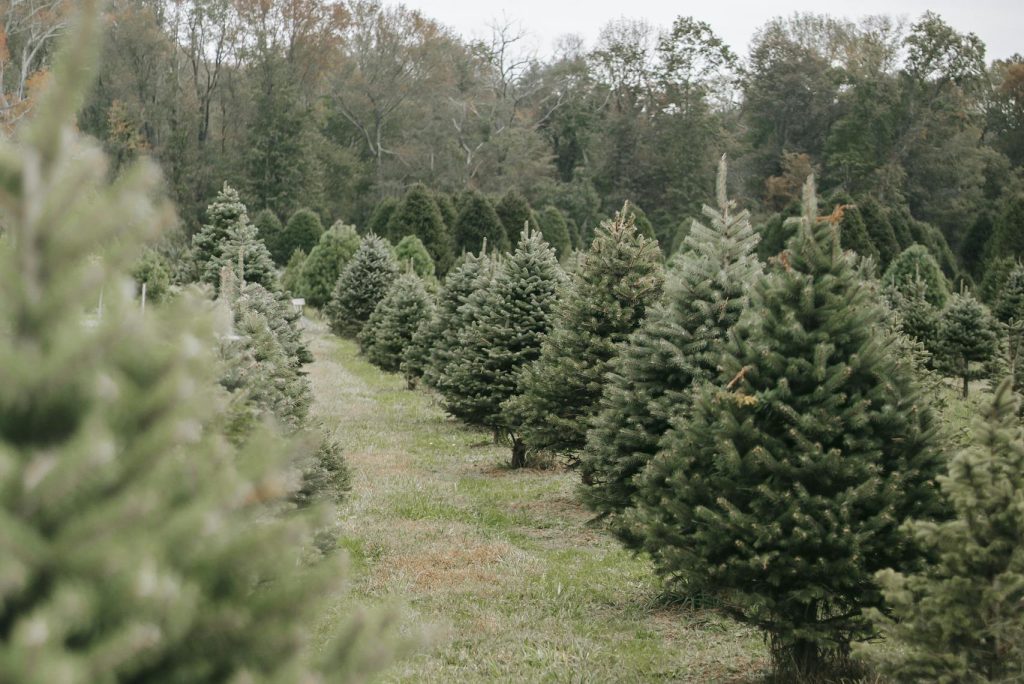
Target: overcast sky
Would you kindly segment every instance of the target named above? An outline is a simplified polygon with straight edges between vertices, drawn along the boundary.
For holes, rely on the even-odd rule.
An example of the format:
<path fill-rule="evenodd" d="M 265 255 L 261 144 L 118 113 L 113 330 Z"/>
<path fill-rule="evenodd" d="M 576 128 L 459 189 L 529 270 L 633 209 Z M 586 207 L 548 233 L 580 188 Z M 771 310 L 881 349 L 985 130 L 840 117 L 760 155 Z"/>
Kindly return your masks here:
<path fill-rule="evenodd" d="M 987 59 L 1004 58 L 1018 52 L 1024 54 L 1024 0 L 849 0 L 825 2 L 808 0 L 707 0 L 699 3 L 667 2 L 663 0 L 584 0 L 577 2 L 558 0 L 404 0 L 404 4 L 451 27 L 466 37 L 483 37 L 489 34 L 488 25 L 502 16 L 519 23 L 533 36 L 538 50 L 547 55 L 558 36 L 570 33 L 580 34 L 591 46 L 601 27 L 610 20 L 622 17 L 645 19 L 655 26 L 668 26 L 677 15 L 692 16 L 707 23 L 739 53 L 745 55 L 749 41 L 756 28 L 772 17 L 800 11 L 819 12 L 854 18 L 869 14 L 889 14 L 914 19 L 929 9 L 937 12 L 957 30 L 975 32 L 987 44 Z"/>

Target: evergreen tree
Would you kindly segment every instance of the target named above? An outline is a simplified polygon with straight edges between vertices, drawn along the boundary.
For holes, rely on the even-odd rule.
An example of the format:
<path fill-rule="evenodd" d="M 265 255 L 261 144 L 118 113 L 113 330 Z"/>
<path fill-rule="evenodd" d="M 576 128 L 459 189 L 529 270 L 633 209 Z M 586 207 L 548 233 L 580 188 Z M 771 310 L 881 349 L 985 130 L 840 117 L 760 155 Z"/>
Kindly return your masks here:
<path fill-rule="evenodd" d="M 862 256 L 868 257 L 879 263 L 879 252 L 869 235 L 868 228 L 859 207 L 847 193 L 834 193 L 831 198 L 829 203 L 839 220 L 839 230 L 841 245 L 844 249 L 852 250 Z"/>
<path fill-rule="evenodd" d="M 414 387 L 421 377 L 429 386 L 440 387 L 444 369 L 448 366 L 458 343 L 458 337 L 462 329 L 471 317 L 471 312 L 463 308 L 473 293 L 489 284 L 493 276 L 494 264 L 486 254 L 482 253 L 478 256 L 468 255 L 447 276 L 438 298 L 437 306 L 432 316 L 422 322 L 415 332 L 405 353 L 402 364 L 402 371 L 410 387 Z"/>
<path fill-rule="evenodd" d="M 458 214 L 455 204 L 451 196 L 443 192 L 434 192 L 433 198 L 441 214 L 447 232 L 449 236 L 453 235 L 455 222 Z"/>
<path fill-rule="evenodd" d="M 631 215 L 623 212 L 600 227 L 578 270 L 572 274 L 568 289 L 556 308 L 552 331 L 544 341 L 537 361 L 524 369 L 518 384 L 518 393 L 504 405 L 508 423 L 528 449 L 561 452 L 578 451 L 584 446 L 588 427 L 596 411 L 610 364 L 620 346 L 642 321 L 648 309 L 661 296 L 663 281 L 661 258 L 656 242 L 638 234 Z"/>
<path fill-rule="evenodd" d="M 550 329 L 557 290 L 563 278 L 553 251 L 542 239 L 538 231 L 524 229 L 515 252 L 501 263 L 490 287 L 476 291 L 465 305 L 473 319 L 460 332 L 447 367 L 443 369 L 444 379 L 439 388 L 443 393 L 446 409 L 456 416 L 472 424 L 492 428 L 496 435 L 509 433 L 500 405 L 517 393 L 517 383 L 520 370 L 539 356 L 541 342 Z M 525 449 L 514 433 L 512 466 L 526 466 Z"/>
<path fill-rule="evenodd" d="M 369 361 L 383 370 L 391 372 L 399 371 L 404 353 L 419 325 L 432 316 L 433 303 L 420 278 L 412 274 L 406 274 L 396 280 L 386 295 L 377 306 L 359 335 L 360 348 Z"/>
<path fill-rule="evenodd" d="M 643 210 L 632 202 L 628 202 L 625 209 L 627 215 L 635 222 L 637 233 L 649 239 L 661 241 L 658 236 L 652 223 Z M 670 241 L 664 241 L 666 245 Z M 669 236 L 662 236 L 663 239 Z"/>
<path fill-rule="evenodd" d="M 147 249 L 138 261 L 132 271 L 133 278 L 140 288 L 140 295 L 142 285 L 146 284 L 146 298 L 148 302 L 159 302 L 169 294 L 170 286 L 170 273 L 165 259 L 155 249 Z"/>
<path fill-rule="evenodd" d="M 396 245 L 394 251 L 396 259 L 401 267 L 410 266 L 415 274 L 423 279 L 433 276 L 435 272 L 435 263 L 419 238 L 414 235 L 407 235 Z"/>
<path fill-rule="evenodd" d="M 932 358 L 939 348 L 939 323 L 940 311 L 927 299 L 928 289 L 927 283 L 922 279 L 918 278 L 904 285 L 903 290 L 890 287 L 885 290 L 894 311 L 898 314 L 900 330 L 921 343 Z M 928 362 L 929 367 L 934 366 L 930 358 Z"/>
<path fill-rule="evenodd" d="M 568 227 L 564 214 L 556 207 L 549 205 L 542 210 L 538 218 L 542 234 L 546 242 L 555 249 L 557 258 L 561 260 L 571 249 L 571 244 Z"/>
<path fill-rule="evenodd" d="M 534 213 L 525 197 L 515 189 L 508 191 L 498 202 L 495 206 L 495 211 L 505 231 L 509 245 L 516 245 L 521 232 L 527 224 L 534 230 L 540 226 Z M 496 249 L 499 243 L 494 242 Z"/>
<path fill-rule="evenodd" d="M 969 380 L 984 377 L 984 366 L 997 352 L 996 324 L 986 306 L 968 293 L 953 295 L 940 317 L 938 335 L 938 359 L 940 369 L 949 374 L 962 379 L 962 393 L 964 397 L 968 396 Z"/>
<path fill-rule="evenodd" d="M 994 230 L 994 219 L 991 211 L 982 211 L 976 218 L 970 229 L 965 236 L 960 246 L 960 259 L 968 273 L 977 281 L 982 279 L 984 275 L 984 265 L 992 249 L 991 243 Z"/>
<path fill-rule="evenodd" d="M 864 223 L 868 237 L 877 251 L 879 269 L 884 270 L 895 257 L 902 251 L 887 213 L 878 201 L 871 197 L 864 197 L 856 202 L 858 212 Z"/>
<path fill-rule="evenodd" d="M 762 266 L 754 254 L 758 238 L 751 225 L 748 211 L 734 212 L 734 204 L 725 197 L 726 182 L 724 161 L 717 180 L 717 209 L 704 208 L 710 227 L 695 220 L 680 252 L 675 257 L 666 276 L 664 299 L 649 310 L 648 316 L 614 360 L 580 467 L 585 487 L 580 492 L 585 503 L 598 513 L 613 516 L 612 527 L 628 543 L 628 532 L 619 525 L 618 515 L 632 505 L 636 477 L 654 455 L 674 413 L 685 404 L 692 386 L 715 372 L 724 340 L 745 306 L 748 289 L 760 276 Z"/>
<path fill-rule="evenodd" d="M 241 224 L 249 224 L 246 206 L 241 201 L 237 191 L 225 182 L 214 201 L 208 206 L 206 212 L 208 221 L 192 239 L 192 258 L 195 263 L 195 273 L 202 278 L 206 276 L 208 263 L 220 254 L 220 245 L 227 239 L 231 228 Z M 219 278 L 219 268 L 216 272 Z"/>
<path fill-rule="evenodd" d="M 921 521 L 909 524 L 909 530 L 937 562 L 922 572 L 904 574 L 890 569 L 878 575 L 891 618 L 874 613 L 878 629 L 896 645 L 876 655 L 879 672 L 898 682 L 1008 682 L 1018 680 L 1024 670 L 1024 547 L 1024 506 L 1024 435 L 1019 421 L 1017 403 L 1008 380 L 999 385 L 991 404 L 973 425 L 973 442 L 950 461 L 947 475 L 939 478 L 940 488 L 956 513 L 954 519 L 941 522 Z"/>
<path fill-rule="evenodd" d="M 340 274 L 325 312 L 333 332 L 341 336 L 356 337 L 380 301 L 387 293 L 399 272 L 389 244 L 374 234 L 364 236 L 358 249 Z"/>
<path fill-rule="evenodd" d="M 277 263 L 285 263 L 290 259 L 293 252 L 299 248 L 309 255 L 317 244 L 324 230 L 319 217 L 315 212 L 309 209 L 299 209 L 290 217 L 282 235 L 280 256 L 282 260 Z"/>
<path fill-rule="evenodd" d="M 485 241 L 494 250 L 500 253 L 509 251 L 511 245 L 501 221 L 489 199 L 478 192 L 469 192 L 464 195 L 460 202 L 460 206 L 453 233 L 455 250 L 468 253 L 479 253 Z"/>
<path fill-rule="evenodd" d="M 437 271 L 442 274 L 447 272 L 453 259 L 451 240 L 440 211 L 426 187 L 418 183 L 410 188 L 401 202 L 390 217 L 387 236 L 391 241 L 398 243 L 404 236 L 411 235 L 418 237 L 433 260 Z"/>
<path fill-rule="evenodd" d="M 222 268 L 227 267 L 233 269 L 244 281 L 257 283 L 269 289 L 277 289 L 278 285 L 275 265 L 269 251 L 257 235 L 256 227 L 244 219 L 244 214 L 242 219 L 229 228 L 225 237 L 218 245 L 216 256 L 207 262 L 203 275 L 203 281 L 219 287 Z"/>
<path fill-rule="evenodd" d="M 944 307 L 949 294 L 948 283 L 935 259 L 924 245 L 913 245 L 902 252 L 891 262 L 884 275 L 883 280 L 885 284 L 905 294 L 915 287 L 918 280 L 925 282 L 926 288 L 925 297 L 931 305 L 940 309 Z"/>
<path fill-rule="evenodd" d="M 995 304 L 1003 291 L 1010 274 L 1020 261 L 1014 257 L 994 257 L 986 263 L 984 276 L 979 289 L 979 294 L 982 300 L 990 304 Z"/>
<path fill-rule="evenodd" d="M 264 243 L 270 252 L 276 264 L 281 265 L 288 263 L 290 255 L 282 254 L 284 247 L 282 243 L 284 228 L 278 216 L 272 211 L 268 209 L 264 209 L 256 214 L 253 223 L 256 227 L 258 236 Z"/>
<path fill-rule="evenodd" d="M 97 1 L 83 0 L 75 4 L 68 44 L 56 59 L 51 83 L 15 142 L 0 140 L 0 174 L 5 180 L 0 202 L 6 236 L 0 243 L 0 431 L 0 564 L 4 578 L 0 592 L 0 682 L 98 682 L 340 681 L 366 672 L 379 658 L 361 645 L 380 638 L 365 620 L 332 619 L 332 637 L 312 639 L 309 625 L 321 622 L 322 607 L 344 578 L 335 562 L 312 562 L 304 543 L 313 531 L 309 514 L 275 515 L 291 494 L 290 456 L 296 445 L 262 429 L 236 450 L 218 432 L 224 417 L 210 362 L 209 328 L 192 293 L 142 314 L 125 295 L 126 268 L 140 255 L 140 240 L 151 239 L 170 213 L 153 207 L 161 183 L 157 169 L 148 163 L 124 169 L 113 186 L 103 153 L 75 134 L 73 109 L 87 93 L 103 22 Z M 102 290 L 103 310 L 83 323 L 83 312 L 92 311 Z"/>
<path fill-rule="evenodd" d="M 307 256 L 304 251 L 300 249 L 293 252 L 281 275 L 280 281 L 282 290 L 296 297 L 301 297 L 304 285 L 301 278 L 302 270 Z"/>
<path fill-rule="evenodd" d="M 757 252 L 759 259 L 766 261 L 782 252 L 795 232 L 795 225 L 789 219 L 799 216 L 801 211 L 799 202 L 794 201 L 788 204 L 783 210 L 770 216 L 763 225 L 758 227 L 758 231 L 760 238 L 758 243 Z"/>
<path fill-rule="evenodd" d="M 1018 192 L 1005 201 L 993 228 L 993 253 L 1005 257 L 1019 258 L 1024 257 L 1024 192 Z"/>
<path fill-rule="evenodd" d="M 1021 367 L 1024 348 L 1024 267 L 1019 262 L 1010 273 L 993 308 L 993 313 L 999 323 L 999 332 L 1002 338 L 999 353 L 1004 366 L 1001 370 L 1012 378 L 1014 391 L 1020 393 L 1024 387 L 1024 371 Z M 995 373 L 988 373 L 994 377 Z"/>
<path fill-rule="evenodd" d="M 324 307 L 330 300 L 333 289 L 341 272 L 359 247 L 361 241 L 354 227 L 339 222 L 322 234 L 318 242 L 303 263 L 299 283 L 299 291 L 310 305 L 320 308 Z"/>
<path fill-rule="evenodd" d="M 916 368 L 887 329 L 889 315 L 872 285 L 862 279 L 853 257 L 841 248 L 837 225 L 819 220 L 811 178 L 804 191 L 804 212 L 797 234 L 775 271 L 754 285 L 750 303 L 720 357 L 721 371 L 697 389 L 690 410 L 678 413 L 658 455 L 641 476 L 635 509 L 627 522 L 652 555 L 660 572 L 694 590 L 727 596 L 731 614 L 765 631 L 777 671 L 795 678 L 818 676 L 837 660 L 844 661 L 851 642 L 872 634 L 863 610 L 881 605 L 881 594 L 873 573 L 885 567 L 909 568 L 919 560 L 910 534 L 899 527 L 908 518 L 931 518 L 942 509 L 934 484 L 941 461 L 933 414 L 918 386 Z"/>
<path fill-rule="evenodd" d="M 398 206 L 398 200 L 392 197 L 384 197 L 376 206 L 368 221 L 366 228 L 365 233 L 371 233 L 380 236 L 387 236 L 389 223 L 392 215 Z"/>

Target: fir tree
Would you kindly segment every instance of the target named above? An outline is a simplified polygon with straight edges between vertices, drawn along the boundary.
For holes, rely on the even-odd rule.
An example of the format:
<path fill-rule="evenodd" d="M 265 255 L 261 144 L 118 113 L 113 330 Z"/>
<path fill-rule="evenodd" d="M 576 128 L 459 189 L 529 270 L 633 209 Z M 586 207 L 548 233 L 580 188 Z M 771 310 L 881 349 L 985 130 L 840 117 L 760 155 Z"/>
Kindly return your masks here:
<path fill-rule="evenodd" d="M 913 245 L 902 252 L 891 262 L 884 275 L 883 280 L 886 285 L 905 293 L 919 280 L 926 284 L 926 299 L 931 305 L 940 309 L 944 307 L 949 294 L 948 283 L 935 259 L 924 245 Z"/>
<path fill-rule="evenodd" d="M 658 240 L 655 228 L 646 214 L 640 207 L 630 201 L 626 206 L 625 210 L 627 214 L 634 222 L 638 233 L 643 236 L 651 240 Z"/>
<path fill-rule="evenodd" d="M 455 204 L 451 196 L 443 192 L 434 192 L 433 198 L 441 214 L 447 232 L 449 236 L 453 235 L 455 222 L 458 214 Z"/>
<path fill-rule="evenodd" d="M 299 283 L 299 291 L 310 305 L 320 308 L 328 303 L 339 275 L 359 247 L 361 241 L 354 227 L 340 222 L 322 234 L 318 242 L 303 263 Z"/>
<path fill-rule="evenodd" d="M 302 290 L 304 286 L 301 277 L 302 269 L 307 256 L 303 250 L 296 250 L 292 255 L 284 269 L 281 275 L 280 281 L 281 287 L 284 291 L 298 297 L 302 297 Z"/>
<path fill-rule="evenodd" d="M 994 231 L 994 224 L 993 211 L 981 211 L 975 219 L 960 245 L 960 259 L 968 273 L 977 281 L 981 280 L 984 275 L 984 266 L 992 250 L 992 238 Z"/>
<path fill-rule="evenodd" d="M 599 228 L 589 250 L 584 256 L 555 312 L 552 331 L 543 343 L 539 360 L 525 368 L 519 380 L 518 393 L 504 405 L 507 421 L 528 449 L 561 452 L 579 451 L 584 445 L 589 424 L 596 411 L 610 364 L 622 342 L 639 326 L 648 309 L 661 296 L 663 281 L 661 257 L 656 242 L 638 234 L 632 217 L 623 212 Z"/>
<path fill-rule="evenodd" d="M 218 244 L 216 256 L 207 262 L 203 275 L 203 281 L 219 287 L 221 270 L 225 267 L 233 269 L 244 281 L 257 283 L 269 289 L 277 289 L 278 285 L 275 265 L 269 251 L 257 235 L 257 229 L 250 223 L 244 217 L 229 228 L 224 239 Z"/>
<path fill-rule="evenodd" d="M 1019 192 L 1006 199 L 993 227 L 993 253 L 1005 257 L 1019 258 L 1024 257 L 1024 192 Z"/>
<path fill-rule="evenodd" d="M 146 284 L 146 298 L 148 302 L 159 302 L 169 294 L 170 286 L 170 273 L 165 259 L 155 249 L 147 249 L 136 264 L 132 271 L 133 278 L 141 290 L 142 285 Z"/>
<path fill-rule="evenodd" d="M 398 200 L 392 197 L 384 197 L 376 206 L 368 221 L 366 228 L 365 233 L 371 233 L 380 236 L 387 236 L 389 223 L 392 215 L 398 206 Z"/>
<path fill-rule="evenodd" d="M 415 274 L 423 279 L 433 276 L 435 272 L 435 263 L 421 241 L 414 235 L 406 235 L 395 247 L 395 256 L 401 268 L 405 268 L 406 265 L 410 266 Z"/>
<path fill-rule="evenodd" d="M 986 263 L 985 272 L 979 290 L 980 297 L 985 303 L 993 304 L 997 302 L 1003 291 L 1010 274 L 1020 261 L 1014 257 L 994 257 Z"/>
<path fill-rule="evenodd" d="M 278 216 L 272 211 L 268 209 L 264 209 L 256 214 L 253 223 L 257 229 L 257 235 L 264 243 L 271 254 L 276 264 L 283 265 L 288 262 L 290 255 L 283 254 L 283 236 L 284 228 Z"/>
<path fill-rule="evenodd" d="M 984 377 L 984 363 L 990 361 L 997 351 L 996 324 L 986 306 L 968 293 L 954 295 L 940 317 L 938 335 L 938 359 L 940 369 L 947 373 L 962 380 L 962 396 L 968 396 L 970 380 Z"/>
<path fill-rule="evenodd" d="M 934 484 L 941 460 L 932 413 L 917 384 L 917 370 L 887 330 L 889 316 L 874 287 L 862 279 L 853 256 L 841 248 L 837 225 L 819 221 L 812 178 L 805 187 L 803 216 L 797 234 L 773 273 L 754 284 L 751 303 L 725 346 L 719 374 L 697 388 L 690 410 L 678 413 L 658 455 L 642 475 L 635 508 L 627 521 L 662 573 L 688 588 L 726 596 L 731 614 L 765 631 L 777 670 L 795 678 L 817 676 L 837 661 L 845 661 L 850 642 L 872 634 L 863 610 L 881 605 L 881 594 L 873 573 L 885 567 L 909 568 L 918 560 L 917 550 L 900 523 L 912 518 L 930 518 L 942 509 Z"/>
<path fill-rule="evenodd" d="M 939 348 L 939 310 L 928 301 L 928 284 L 922 279 L 918 278 L 903 285 L 902 290 L 891 287 L 886 288 L 886 293 L 893 308 L 898 315 L 900 330 L 921 343 L 932 358 Z M 929 367 L 933 366 L 932 359 L 928 360 Z"/>
<path fill-rule="evenodd" d="M 282 235 L 281 242 L 280 263 L 286 263 L 296 249 L 300 249 L 309 255 L 317 244 L 324 230 L 319 216 L 313 211 L 309 209 L 299 209 L 290 217 Z"/>
<path fill-rule="evenodd" d="M 538 218 L 542 234 L 546 242 L 554 248 L 558 259 L 562 259 L 571 249 L 571 243 L 567 224 L 564 214 L 556 207 L 549 205 L 542 210 Z"/>
<path fill-rule="evenodd" d="M 999 385 L 991 404 L 973 424 L 973 443 L 958 453 L 950 462 L 947 475 L 939 478 L 941 490 L 955 511 L 955 519 L 939 522 L 921 521 L 908 524 L 908 530 L 937 562 L 922 572 L 904 574 L 890 569 L 878 574 L 892 619 L 875 612 L 876 625 L 895 646 L 875 655 L 880 673 L 900 682 L 1006 682 L 1018 680 L 1024 672 L 1024 511 L 1024 439 L 1010 379 Z"/>
<path fill-rule="evenodd" d="M 1000 324 L 1002 339 L 999 352 L 1004 366 L 1001 370 L 1012 378 L 1014 391 L 1020 393 L 1024 387 L 1024 371 L 1021 367 L 1024 348 L 1024 266 L 1018 263 L 1010 273 L 993 308 L 993 313 Z"/>
<path fill-rule="evenodd" d="M 472 424 L 492 428 L 496 434 L 508 434 L 508 427 L 501 410 L 501 404 L 516 394 L 518 376 L 522 368 L 538 358 L 542 340 L 550 329 L 557 290 L 563 278 L 553 251 L 542 239 L 538 231 L 524 229 L 515 252 L 501 263 L 490 287 L 476 291 L 465 305 L 472 320 L 461 330 L 447 367 L 443 369 L 444 379 L 439 388 L 443 393 L 446 409 L 456 416 Z M 510 435 L 513 441 L 513 467 L 526 465 L 524 447 L 515 435 Z"/>
<path fill-rule="evenodd" d="M 437 271 L 442 274 L 446 273 L 452 262 L 452 249 L 451 240 L 440 211 L 426 187 L 418 183 L 409 189 L 402 201 L 391 215 L 389 222 L 387 237 L 397 244 L 404 236 L 411 235 L 418 237 L 433 260 Z"/>
<path fill-rule="evenodd" d="M 479 256 L 468 255 L 447 276 L 438 298 L 437 306 L 432 316 L 421 323 L 414 334 L 403 356 L 402 371 L 410 387 L 414 387 L 420 378 L 424 378 L 426 384 L 440 388 L 444 369 L 448 366 L 458 344 L 458 336 L 472 316 L 472 312 L 463 308 L 473 293 L 489 285 L 493 277 L 494 263 L 482 252 Z"/>
<path fill-rule="evenodd" d="M 290 457 L 295 445 L 262 429 L 236 451 L 218 431 L 224 417 L 210 362 L 209 330 L 199 302 L 190 293 L 142 315 L 125 295 L 126 269 L 141 253 L 139 240 L 150 239 L 171 212 L 156 210 L 149 198 L 158 196 L 160 181 L 155 165 L 143 164 L 123 170 L 112 187 L 104 154 L 75 134 L 73 108 L 85 97 L 98 56 L 95 44 L 103 23 L 96 1 L 76 2 L 68 44 L 55 61 L 51 83 L 16 143 L 0 140 L 0 175 L 6 180 L 0 203 L 6 237 L 0 243 L 0 460 L 0 562 L 4 579 L 0 593 L 0 682 L 120 682 L 339 681 L 362 672 L 377 659 L 359 644 L 380 637 L 361 620 L 332 620 L 335 638 L 312 640 L 308 626 L 320 622 L 322 607 L 343 579 L 337 563 L 308 561 L 304 542 L 312 532 L 310 515 L 274 515 L 293 492 Z M 83 322 L 83 312 L 92 311 L 102 290 L 103 311 Z"/>
<path fill-rule="evenodd" d="M 359 333 L 378 303 L 383 299 L 399 272 L 390 247 L 386 241 L 372 234 L 363 237 L 359 247 L 339 276 L 330 301 L 325 311 L 332 330 L 336 334 L 353 338 Z"/>
<path fill-rule="evenodd" d="M 868 236 L 877 252 L 879 268 L 884 270 L 889 264 L 902 250 L 886 211 L 874 198 L 864 197 L 856 202 L 858 212 L 863 221 Z"/>
<path fill-rule="evenodd" d="M 612 527 L 628 542 L 626 530 L 619 526 L 618 515 L 632 505 L 636 477 L 654 454 L 674 412 L 686 403 L 692 385 L 715 373 L 722 344 L 745 306 L 748 289 L 760 276 L 762 266 L 754 254 L 758 238 L 751 225 L 748 211 L 734 212 L 734 204 L 725 197 L 726 181 L 724 159 L 717 180 L 717 209 L 704 208 L 711 226 L 694 221 L 690 232 L 666 275 L 664 300 L 650 310 L 644 323 L 632 334 L 613 363 L 581 465 L 584 487 L 581 493 L 585 503 L 601 515 L 613 515 Z"/>
<path fill-rule="evenodd" d="M 509 245 L 516 245 L 521 232 L 527 224 L 533 229 L 537 229 L 539 224 L 534 213 L 525 197 L 516 190 L 510 190 L 501 198 L 495 206 L 495 211 L 505 231 Z M 497 249 L 499 244 L 494 243 Z"/>
<path fill-rule="evenodd" d="M 509 251 L 511 245 L 501 221 L 489 199 L 477 192 L 469 192 L 460 200 L 460 206 L 453 233 L 455 250 L 470 253 L 479 253 L 485 242 L 500 253 Z"/>
<path fill-rule="evenodd" d="M 412 274 L 407 274 L 398 278 L 377 306 L 359 335 L 360 348 L 369 361 L 383 370 L 391 372 L 399 371 L 404 353 L 419 325 L 431 317 L 433 304 L 420 278 Z"/>
<path fill-rule="evenodd" d="M 241 224 L 249 224 L 246 206 L 241 201 L 237 191 L 225 182 L 222 189 L 206 211 L 208 221 L 192 239 L 192 258 L 195 263 L 195 273 L 200 277 L 206 277 L 208 263 L 219 255 L 220 245 L 227 239 L 229 231 L 234 227 Z M 216 272 L 219 278 L 219 268 Z"/>
<path fill-rule="evenodd" d="M 834 193 L 829 203 L 834 209 L 835 215 L 839 216 L 839 231 L 841 246 L 845 249 L 852 250 L 861 256 L 868 257 L 879 263 L 879 253 L 869 234 L 868 229 L 859 207 L 850 196 L 844 193 Z"/>

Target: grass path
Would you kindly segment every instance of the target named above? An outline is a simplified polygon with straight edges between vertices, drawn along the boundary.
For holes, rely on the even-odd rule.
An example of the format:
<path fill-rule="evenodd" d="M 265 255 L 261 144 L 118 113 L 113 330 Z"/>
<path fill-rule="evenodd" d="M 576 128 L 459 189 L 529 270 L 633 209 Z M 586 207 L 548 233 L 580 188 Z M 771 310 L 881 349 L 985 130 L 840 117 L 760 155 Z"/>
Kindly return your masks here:
<path fill-rule="evenodd" d="M 764 648 L 757 634 L 713 613 L 662 607 L 657 603 L 658 589 L 647 564 L 622 551 L 604 532 L 586 525 L 590 515 L 574 501 L 575 474 L 557 471 L 509 471 L 502 466 L 509 454 L 489 443 L 488 434 L 466 428 L 446 417 L 430 393 L 406 391 L 402 378 L 381 373 L 358 356 L 355 344 L 334 338 L 315 322 L 307 330 L 316 361 L 309 368 L 315 396 L 313 412 L 340 439 L 353 472 L 353 490 L 342 512 L 343 542 L 354 558 L 355 594 L 372 603 L 398 608 L 401 623 L 412 630 L 425 626 L 434 637 L 434 647 L 389 669 L 381 681 L 432 682 L 495 681 L 725 681 L 746 679 L 765 665 Z"/>

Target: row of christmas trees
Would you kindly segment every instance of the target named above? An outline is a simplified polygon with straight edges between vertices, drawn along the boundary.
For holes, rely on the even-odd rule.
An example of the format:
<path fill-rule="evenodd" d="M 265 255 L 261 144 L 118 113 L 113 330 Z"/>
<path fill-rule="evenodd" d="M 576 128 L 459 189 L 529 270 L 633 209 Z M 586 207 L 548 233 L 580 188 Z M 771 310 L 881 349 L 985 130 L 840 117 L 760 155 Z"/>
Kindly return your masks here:
<path fill-rule="evenodd" d="M 1024 667 L 1024 570 L 1020 540 L 1024 527 L 1024 441 L 1010 381 L 1001 385 L 976 431 L 976 444 L 950 459 L 931 392 L 930 364 L 995 337 L 962 311 L 980 305 L 966 294 L 955 295 L 941 313 L 942 355 L 930 353 L 905 331 L 912 308 L 890 306 L 927 289 L 928 272 L 919 265 L 903 278 L 917 252 L 898 257 L 887 271 L 888 285 L 872 276 L 871 265 L 840 244 L 841 215 L 820 216 L 810 180 L 787 246 L 766 262 L 757 258 L 757 236 L 746 212 L 737 212 L 726 196 L 723 160 L 716 208 L 707 208 L 665 269 L 655 243 L 638 233 L 627 211 L 599 228 L 590 247 L 567 277 L 539 234 L 526 228 L 513 252 L 468 254 L 450 272 L 435 299 L 414 273 L 403 274 L 385 240 L 367 235 L 339 276 L 326 314 L 335 333 L 356 338 L 371 362 L 438 390 L 448 412 L 509 442 L 514 466 L 524 466 L 532 452 L 553 452 L 578 458 L 584 502 L 603 517 L 626 547 L 649 554 L 659 572 L 682 592 L 710 596 L 732 615 L 765 630 L 777 669 L 800 677 L 850 665 L 851 645 L 885 631 L 901 646 L 875 658 L 879 670 L 904 682 L 1018 676 Z"/>
<path fill-rule="evenodd" d="M 345 479 L 335 448 L 307 424 L 308 390 L 300 368 L 309 358 L 281 293 L 264 277 L 270 268 L 252 227 L 239 214 L 228 232 L 197 244 L 196 272 L 220 289 L 216 305 L 199 288 L 187 288 L 160 305 L 140 310 L 127 274 L 173 213 L 159 202 L 160 178 L 153 164 L 141 163 L 109 183 L 104 153 L 74 132 L 75 111 L 90 86 L 103 19 L 97 0 L 83 0 L 74 7 L 76 20 L 33 119 L 18 130 L 17 140 L 0 140 L 0 565 L 0 682 L 224 682 L 351 681 L 378 667 L 389 648 L 378 627 L 355 615 L 332 621 L 326 647 L 312 642 L 309 626 L 320 618 L 325 598 L 339 600 L 344 573 L 329 543 L 316 539 L 326 520 L 336 519 L 329 496 Z M 161 266 L 148 252 L 140 271 L 153 275 Z"/>

